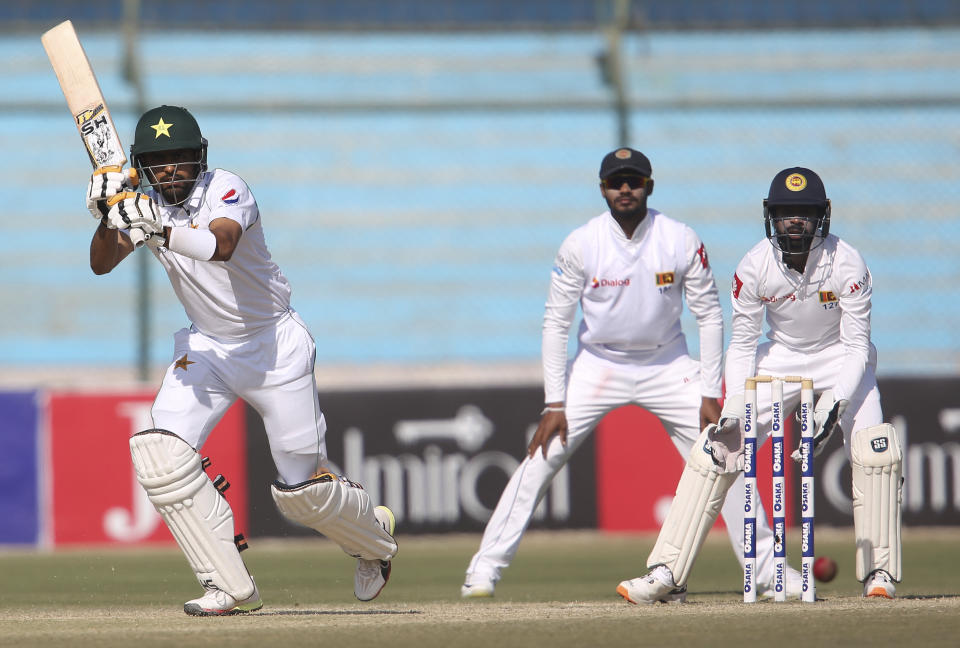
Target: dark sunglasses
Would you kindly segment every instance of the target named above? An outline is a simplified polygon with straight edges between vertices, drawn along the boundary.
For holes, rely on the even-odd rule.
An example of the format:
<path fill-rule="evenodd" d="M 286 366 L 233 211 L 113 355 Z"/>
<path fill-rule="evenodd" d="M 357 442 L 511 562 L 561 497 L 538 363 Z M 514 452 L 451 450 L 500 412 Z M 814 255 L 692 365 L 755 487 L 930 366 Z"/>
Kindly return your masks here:
<path fill-rule="evenodd" d="M 615 175 L 604 179 L 602 183 L 605 189 L 612 190 L 619 190 L 625 183 L 632 190 L 644 188 L 648 182 L 649 178 L 637 175 Z"/>

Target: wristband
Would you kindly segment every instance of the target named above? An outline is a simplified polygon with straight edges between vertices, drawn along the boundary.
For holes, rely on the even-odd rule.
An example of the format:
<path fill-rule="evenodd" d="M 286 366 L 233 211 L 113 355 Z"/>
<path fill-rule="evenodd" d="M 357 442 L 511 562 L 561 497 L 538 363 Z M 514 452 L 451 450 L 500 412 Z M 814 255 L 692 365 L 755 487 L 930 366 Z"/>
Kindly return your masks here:
<path fill-rule="evenodd" d="M 211 231 L 204 229 L 195 229 L 187 227 L 171 227 L 166 247 L 170 250 L 196 260 L 209 261 L 216 251 L 217 243 L 215 235 Z"/>
<path fill-rule="evenodd" d="M 565 412 L 565 406 L 546 406 L 541 412 L 541 417 L 549 412 Z"/>

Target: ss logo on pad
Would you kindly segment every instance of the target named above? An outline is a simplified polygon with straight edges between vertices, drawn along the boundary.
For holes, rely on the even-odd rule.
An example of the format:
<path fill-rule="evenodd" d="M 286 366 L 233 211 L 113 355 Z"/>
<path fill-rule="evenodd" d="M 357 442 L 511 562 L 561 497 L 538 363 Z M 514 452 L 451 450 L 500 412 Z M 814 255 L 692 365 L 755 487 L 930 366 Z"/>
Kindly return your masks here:
<path fill-rule="evenodd" d="M 888 447 L 888 439 L 885 437 L 879 437 L 871 440 L 871 446 L 874 452 L 880 453 L 886 451 Z"/>

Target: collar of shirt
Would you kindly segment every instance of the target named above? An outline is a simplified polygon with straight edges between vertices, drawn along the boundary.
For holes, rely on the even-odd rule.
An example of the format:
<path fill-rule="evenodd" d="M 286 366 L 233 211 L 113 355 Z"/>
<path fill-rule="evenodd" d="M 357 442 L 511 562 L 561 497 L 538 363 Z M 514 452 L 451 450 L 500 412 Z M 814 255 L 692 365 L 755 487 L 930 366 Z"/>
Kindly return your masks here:
<path fill-rule="evenodd" d="M 212 176 L 212 172 L 208 171 L 202 174 L 198 179 L 194 188 L 187 200 L 183 203 L 182 207 L 192 213 L 199 208 L 202 204 Z"/>
<path fill-rule="evenodd" d="M 642 241 L 647 232 L 650 228 L 654 219 L 654 210 L 648 208 L 647 213 L 637 226 L 629 240 L 619 223 L 613 216 L 609 209 L 606 213 L 608 217 L 607 222 L 617 240 L 625 244 L 638 243 Z"/>
<path fill-rule="evenodd" d="M 830 267 L 832 259 L 830 240 L 824 239 L 822 243 L 818 245 L 809 252 L 803 273 L 799 273 L 785 263 L 783 253 L 775 247 L 776 256 L 779 260 L 779 266 L 782 273 L 794 287 L 798 299 L 803 300 L 806 294 L 803 288 L 808 284 L 821 284 L 830 273 Z"/>
<path fill-rule="evenodd" d="M 782 271 L 789 276 L 808 277 L 813 274 L 813 270 L 819 266 L 822 257 L 827 247 L 827 240 L 818 238 L 819 243 L 809 251 L 803 274 L 798 272 L 787 264 L 786 260 L 786 256 L 775 244 L 771 243 L 775 253 L 775 257 L 779 261 Z"/>

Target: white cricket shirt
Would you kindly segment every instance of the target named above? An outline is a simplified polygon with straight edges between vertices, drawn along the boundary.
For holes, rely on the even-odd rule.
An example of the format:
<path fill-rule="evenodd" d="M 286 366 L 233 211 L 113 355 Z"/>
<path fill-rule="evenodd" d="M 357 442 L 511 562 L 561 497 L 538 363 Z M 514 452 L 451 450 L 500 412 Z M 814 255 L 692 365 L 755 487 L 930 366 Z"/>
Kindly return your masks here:
<path fill-rule="evenodd" d="M 755 373 L 757 344 L 760 337 L 764 312 L 769 329 L 767 336 L 769 340 L 797 354 L 798 360 L 806 354 L 833 348 L 844 360 L 833 391 L 837 400 L 850 398 L 863 376 L 868 363 L 875 362 L 876 352 L 870 340 L 872 283 L 870 273 L 859 251 L 832 234 L 810 252 L 803 274 L 787 267 L 782 260 L 782 254 L 767 238 L 758 243 L 741 259 L 734 276 L 732 291 L 733 316 L 731 341 L 727 353 L 725 372 L 728 394 L 742 393 L 745 379 Z"/>
<path fill-rule="evenodd" d="M 164 226 L 188 226 L 207 230 L 211 221 L 224 217 L 236 221 L 244 230 L 230 261 L 199 261 L 161 247 L 154 249 L 154 254 L 166 271 L 173 288 L 191 322 L 200 332 L 222 340 L 239 340 L 276 322 L 289 311 L 291 290 L 287 280 L 271 257 L 266 245 L 257 204 L 245 182 L 237 175 L 220 168 L 202 174 L 188 200 L 182 206 L 166 206 L 156 191 L 147 190 L 160 206 L 161 221 Z"/>
<path fill-rule="evenodd" d="M 650 208 L 629 240 L 609 211 L 597 216 L 571 233 L 561 245 L 554 264 L 543 326 L 542 355 L 546 402 L 565 401 L 567 338 L 579 304 L 583 313 L 578 336 L 579 348 L 617 363 L 654 364 L 666 348 L 679 345 L 686 354 L 686 343 L 680 324 L 684 293 L 699 326 L 701 390 L 703 396 L 720 397 L 723 336 L 723 318 L 717 290 L 704 246 L 691 228 Z"/>

